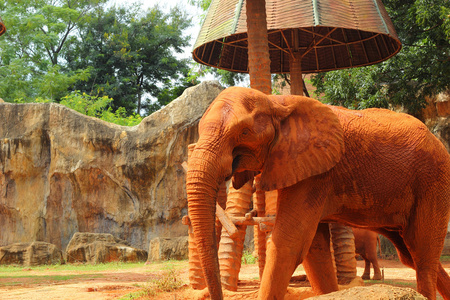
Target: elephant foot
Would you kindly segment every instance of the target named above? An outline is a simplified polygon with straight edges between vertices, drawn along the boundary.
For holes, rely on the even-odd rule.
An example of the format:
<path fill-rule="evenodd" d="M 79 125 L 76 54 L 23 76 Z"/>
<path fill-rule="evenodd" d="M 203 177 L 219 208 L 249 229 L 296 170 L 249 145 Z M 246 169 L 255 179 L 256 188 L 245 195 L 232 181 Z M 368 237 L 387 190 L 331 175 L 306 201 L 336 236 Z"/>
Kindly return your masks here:
<path fill-rule="evenodd" d="M 364 280 L 370 280 L 370 272 L 369 274 L 365 273 L 360 277 Z"/>
<path fill-rule="evenodd" d="M 382 280 L 382 275 L 380 274 L 374 274 L 374 275 L 372 279 L 373 280 Z"/>

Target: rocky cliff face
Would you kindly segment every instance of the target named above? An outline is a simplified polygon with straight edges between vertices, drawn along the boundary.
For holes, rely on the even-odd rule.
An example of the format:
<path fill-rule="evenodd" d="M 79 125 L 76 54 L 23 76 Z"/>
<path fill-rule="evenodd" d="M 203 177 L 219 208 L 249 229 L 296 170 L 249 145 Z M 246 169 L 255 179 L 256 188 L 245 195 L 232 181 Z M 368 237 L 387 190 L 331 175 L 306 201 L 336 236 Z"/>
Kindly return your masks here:
<path fill-rule="evenodd" d="M 442 93 L 433 98 L 429 98 L 427 107 L 422 111 L 422 119 L 427 126 L 430 130 L 434 134 L 441 140 L 450 153 L 450 91 Z"/>
<path fill-rule="evenodd" d="M 0 246 L 18 242 L 41 241 L 52 243 L 64 249 L 75 232 L 110 233 L 127 241 L 135 247 L 147 249 L 150 239 L 159 236 L 174 236 L 187 235 L 187 228 L 181 224 L 181 216 L 187 214 L 187 205 L 185 187 L 185 174 L 180 164 L 187 159 L 187 145 L 198 139 L 197 124 L 205 110 L 222 89 L 217 82 L 205 82 L 185 91 L 183 95 L 163 109 L 144 119 L 139 125 L 132 127 L 123 127 L 85 116 L 58 104 L 0 104 Z"/>
<path fill-rule="evenodd" d="M 150 240 L 156 237 L 173 237 L 187 235 L 187 227 L 181 224 L 181 216 L 188 214 L 185 187 L 185 175 L 181 163 L 187 160 L 187 145 L 198 139 L 197 124 L 207 107 L 222 89 L 216 82 L 205 82 L 185 91 L 183 95 L 163 109 L 144 119 L 137 127 L 123 127 L 85 116 L 63 106 L 55 104 L 18 104 L 0 103 L 0 246 L 20 242 L 43 241 L 54 244 L 64 250 L 75 232 L 109 233 L 128 241 L 132 246 L 147 250 Z M 423 113 L 423 120 L 450 150 L 450 94 L 446 93 L 430 101 L 430 105 Z"/>

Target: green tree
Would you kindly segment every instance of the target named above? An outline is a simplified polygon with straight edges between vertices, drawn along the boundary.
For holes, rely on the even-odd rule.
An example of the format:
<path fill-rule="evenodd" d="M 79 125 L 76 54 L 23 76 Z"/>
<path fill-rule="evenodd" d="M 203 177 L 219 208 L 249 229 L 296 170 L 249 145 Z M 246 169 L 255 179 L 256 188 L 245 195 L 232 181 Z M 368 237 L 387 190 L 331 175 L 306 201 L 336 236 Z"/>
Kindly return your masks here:
<path fill-rule="evenodd" d="M 183 76 L 177 80 L 166 80 L 163 86 L 160 90 L 160 93 L 156 97 L 156 101 L 148 102 L 143 108 L 147 111 L 155 111 L 160 109 L 171 102 L 173 100 L 179 97 L 183 93 L 186 88 L 196 85 L 200 83 L 197 76 L 193 77 L 189 75 L 190 71 L 189 66 L 181 70 Z"/>
<path fill-rule="evenodd" d="M 217 78 L 222 85 L 227 87 L 232 86 L 238 85 L 238 84 L 243 82 L 248 78 L 248 74 L 242 73 L 232 72 L 224 70 L 202 65 L 195 63 L 193 69 L 195 69 L 196 78 L 204 76 L 208 74 L 212 74 L 216 78 Z M 204 15 L 201 15 L 202 22 L 206 16 L 206 13 L 211 3 L 211 0 L 188 0 L 189 4 L 197 7 L 204 11 Z"/>
<path fill-rule="evenodd" d="M 168 99 L 179 94 L 170 84 L 180 84 L 184 87 L 196 82 L 187 80 L 188 59 L 180 58 L 183 48 L 188 46 L 189 38 L 182 33 L 192 22 L 181 9 L 175 8 L 165 15 L 158 7 L 144 10 L 140 4 L 132 4 L 125 7 L 106 6 L 108 0 L 32 0 L 10 1 L 0 0 L 0 14 L 3 18 L 8 30 L 0 39 L 0 96 L 10 102 L 17 100 L 21 102 L 34 101 L 39 98 L 58 102 L 72 91 L 79 91 L 100 97 L 107 96 L 114 100 L 110 105 L 115 112 L 122 106 L 128 114 L 143 109 L 150 109 L 160 93 L 164 94 L 165 100 L 153 108 L 160 107 L 174 98 Z"/>
<path fill-rule="evenodd" d="M 383 2 L 393 22 L 403 46 L 402 50 L 394 57 L 382 63 L 367 67 L 342 70 L 319 74 L 313 78 L 313 83 L 317 88 L 316 94 L 323 94 L 323 98 L 326 102 L 356 109 L 361 109 L 369 107 L 388 107 L 389 104 L 402 105 L 412 114 L 418 114 L 421 108 L 426 104 L 425 97 L 441 92 L 450 88 L 450 6 L 448 0 L 407 0 L 403 1 L 385 0 Z"/>
<path fill-rule="evenodd" d="M 64 63 L 62 57 L 68 45 L 76 38 L 74 32 L 80 24 L 84 23 L 87 16 L 93 9 L 102 6 L 107 0 L 32 0 L 10 1 L 0 0 L 0 13 L 8 30 L 0 39 L 0 89 L 0 93 L 7 102 L 19 98 L 31 100 L 37 97 L 46 97 L 52 99 L 58 99 L 67 92 L 67 88 L 75 82 L 80 80 L 84 80 L 89 76 L 88 69 L 64 70 Z"/>
<path fill-rule="evenodd" d="M 60 103 L 83 114 L 101 119 L 108 122 L 126 126 L 133 126 L 139 124 L 143 118 L 139 115 L 135 114 L 128 115 L 123 107 L 121 107 L 114 112 L 110 105 L 113 99 L 106 96 L 92 96 L 78 91 L 74 91 L 62 98 Z"/>
<path fill-rule="evenodd" d="M 71 70 L 90 68 L 91 75 L 86 84 L 81 82 L 74 88 L 90 93 L 110 96 L 114 99 L 113 108 L 125 107 L 129 113 L 135 110 L 140 113 L 143 108 L 150 114 L 152 108 L 151 103 L 165 88 L 165 84 L 185 77 L 185 70 L 188 65 L 188 60 L 177 57 L 189 43 L 189 37 L 184 35 L 183 31 L 191 25 L 191 20 L 182 10 L 176 7 L 166 14 L 157 7 L 150 9 L 142 14 L 140 6 L 136 4 L 130 8 L 120 7 L 112 7 L 107 10 L 99 9 L 94 12 L 79 31 L 80 38 L 65 57 Z"/>

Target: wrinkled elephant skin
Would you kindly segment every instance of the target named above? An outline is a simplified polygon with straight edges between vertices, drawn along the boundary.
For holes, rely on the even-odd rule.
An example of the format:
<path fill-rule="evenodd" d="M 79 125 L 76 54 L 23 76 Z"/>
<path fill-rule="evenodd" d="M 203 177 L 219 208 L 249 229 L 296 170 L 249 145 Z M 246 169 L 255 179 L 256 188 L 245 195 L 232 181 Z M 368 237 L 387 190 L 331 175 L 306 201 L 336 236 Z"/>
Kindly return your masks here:
<path fill-rule="evenodd" d="M 325 105 L 313 99 L 297 96 L 268 96 L 253 89 L 234 87 L 222 92 L 211 105 L 200 121 L 199 130 L 200 136 L 188 164 L 187 185 L 189 214 L 203 270 L 212 299 L 222 299 L 214 228 L 215 201 L 219 184 L 226 179 L 233 177 L 233 186 L 238 188 L 261 172 L 261 185 L 264 190 L 279 190 L 278 211 L 271 240 L 267 248 L 267 258 L 258 299 L 283 299 L 289 280 L 297 265 L 303 263 L 314 291 L 319 294 L 337 290 L 337 285 L 330 256 L 328 227 L 318 225 L 324 222 L 337 222 L 354 227 L 362 227 L 384 235 L 394 243 L 404 264 L 416 269 L 418 291 L 432 300 L 436 298 L 436 287 L 445 299 L 450 300 L 450 278 L 439 262 L 450 214 L 450 158 L 444 147 L 421 122 L 410 116 L 382 109 L 355 111 Z"/>

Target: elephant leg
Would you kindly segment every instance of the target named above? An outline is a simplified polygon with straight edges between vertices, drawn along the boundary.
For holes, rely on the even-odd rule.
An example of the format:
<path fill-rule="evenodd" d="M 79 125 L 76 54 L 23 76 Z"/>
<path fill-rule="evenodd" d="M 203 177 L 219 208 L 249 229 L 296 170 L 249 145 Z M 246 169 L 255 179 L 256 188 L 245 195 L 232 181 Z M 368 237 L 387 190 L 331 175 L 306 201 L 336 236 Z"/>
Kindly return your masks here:
<path fill-rule="evenodd" d="M 381 280 L 382 278 L 382 274 L 379 265 L 378 260 L 375 252 L 375 257 L 371 260 L 374 272 L 373 278 L 371 279 L 376 280 Z M 376 253 L 376 250 L 375 251 Z"/>
<path fill-rule="evenodd" d="M 339 290 L 338 289 L 338 284 L 336 275 L 334 270 L 330 247 L 330 237 L 329 226 L 325 223 L 321 223 L 318 227 L 317 231 L 310 248 L 308 254 L 303 261 L 303 265 L 308 275 L 308 278 L 316 294 L 324 294 Z"/>
<path fill-rule="evenodd" d="M 334 258 L 336 267 L 336 271 L 339 284 L 348 284 L 355 279 L 356 275 L 356 269 L 355 244 L 355 240 L 353 230 L 349 227 L 339 223 L 330 223 L 330 229 L 332 242 L 332 246 L 334 250 Z"/>
<path fill-rule="evenodd" d="M 443 267 L 440 263 L 438 273 L 437 288 L 442 297 L 446 300 L 450 300 L 450 277 Z"/>
<path fill-rule="evenodd" d="M 320 201 L 324 196 L 320 194 L 325 192 L 325 185 L 319 187 L 313 186 L 306 180 L 301 183 L 279 191 L 278 202 L 278 209 L 275 223 L 271 238 L 268 243 L 267 250 L 266 264 L 261 283 L 258 299 L 283 299 L 290 279 L 297 266 L 302 263 L 308 252 L 317 230 L 325 201 Z M 314 199 L 315 203 L 308 199 Z M 330 246 L 328 243 L 328 252 Z M 334 273 L 332 266 L 331 269 Z"/>
<path fill-rule="evenodd" d="M 363 257 L 363 258 L 365 262 L 365 267 L 363 275 L 360 277 L 364 280 L 370 280 L 370 261 L 365 257 Z"/>
<path fill-rule="evenodd" d="M 222 228 L 222 234 L 219 246 L 218 255 L 219 259 L 220 271 L 222 286 L 226 289 L 232 291 L 236 291 L 238 286 L 238 279 L 241 266 L 241 262 L 246 230 L 246 226 L 237 226 L 238 234 L 235 238 L 231 238 L 226 230 Z M 239 217 L 244 216 L 250 207 L 253 191 L 253 182 L 247 182 L 238 191 L 231 186 L 230 185 L 226 206 L 226 211 L 230 216 Z"/>
<path fill-rule="evenodd" d="M 380 229 L 376 231 L 381 234 L 390 240 L 394 245 L 395 246 L 401 262 L 405 265 L 413 269 L 415 269 L 415 265 L 411 255 L 407 247 L 398 231 L 390 231 L 382 229 Z"/>
<path fill-rule="evenodd" d="M 392 231 L 380 230 L 379 233 L 385 235 L 388 239 L 392 241 L 396 248 L 402 263 L 416 270 L 417 286 L 418 292 L 430 299 L 436 299 L 436 286 L 438 287 L 439 291 L 445 300 L 450 300 L 450 294 L 448 290 L 450 279 L 445 270 L 441 271 L 441 266 L 439 260 L 441 250 L 437 251 L 438 255 L 432 252 L 440 247 L 426 247 L 426 249 L 422 249 L 415 244 L 415 240 L 422 240 L 415 234 L 412 242 L 411 239 L 404 240 L 398 232 Z"/>
<path fill-rule="evenodd" d="M 413 260 L 415 264 L 417 283 L 417 288 L 418 292 L 430 299 L 436 299 L 436 290 L 438 278 L 438 272 L 441 266 L 439 259 L 442 248 L 439 247 L 440 243 L 433 244 L 433 241 L 439 240 L 438 236 L 431 236 L 426 240 L 430 242 L 430 245 L 426 247 L 419 245 L 419 241 L 423 242 L 425 239 L 416 233 L 413 238 L 409 235 L 405 238 L 405 242 L 409 249 Z M 441 276 L 441 280 L 444 279 L 450 280 L 448 276 Z M 446 299 L 450 299 L 450 294 L 442 296 Z M 427 235 L 431 233 L 431 231 L 427 231 Z"/>
<path fill-rule="evenodd" d="M 450 285 L 450 276 L 445 272 L 441 272 L 441 268 L 440 257 L 447 232 L 448 218 L 438 218 L 425 222 L 422 218 L 425 216 L 433 216 L 434 210 L 426 209 L 429 207 L 419 207 L 416 209 L 422 213 L 416 215 L 410 222 L 411 225 L 406 230 L 404 234 L 404 241 L 410 252 L 416 268 L 417 288 L 418 292 L 431 299 L 436 299 L 436 287 L 445 299 L 450 299 L 449 287 Z M 448 207 L 444 212 L 449 212 Z"/>

